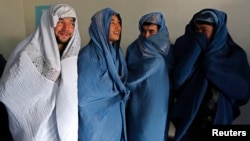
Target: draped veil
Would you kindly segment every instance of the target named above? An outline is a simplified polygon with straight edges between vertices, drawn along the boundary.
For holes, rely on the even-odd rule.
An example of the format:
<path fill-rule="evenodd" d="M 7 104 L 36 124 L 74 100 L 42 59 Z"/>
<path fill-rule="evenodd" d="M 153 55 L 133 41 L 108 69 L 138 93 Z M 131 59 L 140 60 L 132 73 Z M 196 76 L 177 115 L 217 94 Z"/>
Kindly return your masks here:
<path fill-rule="evenodd" d="M 127 70 L 124 56 L 120 47 L 120 40 L 116 41 L 111 44 L 109 41 L 109 28 L 112 15 L 117 15 L 121 19 L 119 14 L 110 8 L 106 8 L 99 11 L 92 16 L 89 31 L 91 40 L 87 45 L 83 47 L 79 54 L 78 63 L 78 73 L 79 77 L 78 82 L 79 93 L 78 91 L 79 105 L 79 141 L 115 141 L 126 140 L 125 111 L 125 105 L 129 95 L 129 90 L 125 86 L 127 74 Z"/>
<path fill-rule="evenodd" d="M 172 111 L 172 118 L 176 128 L 176 132 L 175 136 L 176 140 L 180 140 L 188 129 L 197 114 L 198 111 L 209 85 L 213 85 L 217 90 L 219 94 L 218 99 L 217 109 L 213 124 L 231 124 L 234 119 L 240 114 L 239 107 L 247 103 L 250 95 L 250 70 L 249 65 L 245 51 L 233 41 L 226 27 L 227 21 L 227 14 L 221 11 L 213 9 L 204 9 L 194 15 L 188 25 L 187 23 L 185 34 L 177 39 L 173 51 L 175 58 L 175 66 L 173 72 L 174 87 L 177 92 L 177 100 Z M 217 16 L 218 20 L 215 29 L 213 40 L 209 42 L 205 35 L 195 32 L 194 27 L 194 17 L 201 12 L 206 10 L 211 11 Z"/>
<path fill-rule="evenodd" d="M 0 82 L 0 99 L 5 105 L 8 112 L 10 130 L 14 140 L 25 141 L 53 141 L 57 140 L 68 141 L 77 140 L 78 119 L 77 94 L 77 57 L 80 47 L 80 36 L 78 30 L 77 18 L 76 17 L 75 29 L 73 35 L 60 58 L 58 47 L 54 32 L 54 28 L 58 21 L 58 19 L 64 16 L 76 16 L 74 9 L 68 5 L 62 4 L 58 4 L 45 11 L 44 12 L 41 18 L 41 23 L 34 33 L 33 33 L 18 45 L 10 56 L 7 63 Z"/>
<path fill-rule="evenodd" d="M 153 141 L 151 140 L 163 141 L 167 140 L 168 134 L 168 120 L 169 122 L 168 114 L 170 90 L 170 83 L 169 72 L 170 68 L 168 63 L 171 44 L 167 27 L 166 27 L 164 18 L 161 12 L 153 12 L 142 16 L 139 22 L 139 29 L 142 33 L 142 26 L 144 22 L 148 22 L 156 24 L 160 27 L 157 34 L 155 34 L 147 38 L 144 37 L 140 34 L 136 40 L 128 47 L 126 55 L 126 59 L 128 68 L 128 80 L 127 84 L 131 91 L 131 98 L 128 102 L 127 115 L 127 124 L 128 140 L 145 141 Z"/>

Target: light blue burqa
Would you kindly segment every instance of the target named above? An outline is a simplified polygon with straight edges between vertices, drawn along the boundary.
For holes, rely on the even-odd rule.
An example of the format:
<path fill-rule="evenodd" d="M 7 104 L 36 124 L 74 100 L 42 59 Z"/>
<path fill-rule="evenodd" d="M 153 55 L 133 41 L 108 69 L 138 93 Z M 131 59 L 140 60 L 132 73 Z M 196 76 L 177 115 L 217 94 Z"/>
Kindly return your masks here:
<path fill-rule="evenodd" d="M 89 28 L 89 32 L 91 40 L 86 46 L 81 49 L 78 60 L 78 78 L 79 118 L 79 141 L 117 141 L 126 140 L 125 115 L 125 104 L 129 96 L 129 92 L 125 85 L 127 74 L 127 70 L 124 56 L 120 47 L 120 40 L 119 40 L 110 45 L 109 38 L 109 28 L 112 15 L 116 15 L 120 18 L 119 14 L 110 8 L 106 8 L 97 12 L 91 19 L 91 23 Z"/>
<path fill-rule="evenodd" d="M 148 22 L 156 24 L 160 26 L 158 33 L 146 38 L 141 35 L 128 47 L 126 55 L 126 59 L 128 68 L 128 86 L 131 91 L 131 98 L 128 103 L 127 114 L 127 125 L 128 141 L 166 141 L 168 136 L 168 112 L 170 92 L 169 67 L 168 60 L 168 56 L 171 45 L 169 38 L 169 34 L 167 29 L 163 15 L 159 12 L 153 12 L 142 16 L 139 22 L 139 29 L 142 33 L 142 25 L 144 22 Z"/>

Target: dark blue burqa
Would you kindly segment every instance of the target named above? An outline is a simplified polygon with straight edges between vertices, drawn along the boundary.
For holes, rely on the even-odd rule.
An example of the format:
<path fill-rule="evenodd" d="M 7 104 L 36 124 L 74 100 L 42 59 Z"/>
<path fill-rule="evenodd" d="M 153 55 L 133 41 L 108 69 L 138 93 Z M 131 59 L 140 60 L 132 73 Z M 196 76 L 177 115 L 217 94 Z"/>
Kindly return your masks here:
<path fill-rule="evenodd" d="M 139 28 L 142 32 L 142 23 L 147 22 L 154 23 L 160 26 L 158 33 L 146 38 L 141 35 L 128 47 L 126 55 L 126 59 L 128 68 L 128 86 L 131 91 L 131 98 L 128 103 L 127 112 L 127 125 L 128 141 L 166 141 L 168 134 L 168 109 L 170 90 L 169 74 L 168 55 L 170 48 L 171 44 L 169 38 L 169 34 L 162 14 L 158 12 L 154 12 L 145 15 L 140 19 L 139 24 Z"/>
<path fill-rule="evenodd" d="M 250 70 L 249 65 L 245 51 L 233 41 L 229 34 L 226 26 L 227 20 L 227 16 L 224 12 L 213 9 L 203 9 L 206 10 L 210 10 L 214 12 L 218 18 L 218 22 L 215 28 L 214 38 L 209 42 L 205 35 L 194 32 L 194 23 L 193 21 L 196 14 L 194 16 L 186 27 L 185 34 L 177 39 L 173 51 L 175 58 L 175 65 L 173 72 L 174 86 L 178 96 L 177 100 L 172 111 L 172 118 L 176 128 L 175 140 L 181 140 L 186 133 L 192 122 L 197 114 L 203 100 L 209 84 L 212 84 L 219 92 L 218 102 L 213 124 L 231 124 L 232 122 L 240 113 L 239 107 L 247 103 L 250 95 Z"/>
<path fill-rule="evenodd" d="M 126 140 L 125 115 L 125 104 L 128 97 L 129 93 L 124 84 L 126 79 L 127 73 L 126 63 L 120 45 L 120 40 L 110 44 L 109 39 L 109 27 L 112 15 L 116 15 L 120 18 L 119 14 L 110 8 L 106 8 L 99 11 L 91 18 L 91 23 L 89 29 L 90 38 L 91 38 L 90 42 L 80 51 L 78 61 L 78 82 L 79 114 L 79 141 L 119 141 Z"/>

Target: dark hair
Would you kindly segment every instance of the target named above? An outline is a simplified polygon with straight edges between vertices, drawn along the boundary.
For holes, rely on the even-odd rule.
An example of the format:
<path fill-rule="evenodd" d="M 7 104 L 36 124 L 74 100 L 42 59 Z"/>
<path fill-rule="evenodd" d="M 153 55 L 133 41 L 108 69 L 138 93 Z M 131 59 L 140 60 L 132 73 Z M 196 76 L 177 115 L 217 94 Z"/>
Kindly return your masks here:
<path fill-rule="evenodd" d="M 121 27 L 122 25 L 122 20 L 120 14 L 114 13 L 116 14 L 111 15 L 114 16 L 116 16 L 120 22 Z"/>
<path fill-rule="evenodd" d="M 160 29 L 160 25 L 153 23 L 149 22 L 145 22 L 141 25 L 143 26 L 156 25 L 157 25 L 158 31 Z"/>
<path fill-rule="evenodd" d="M 199 20 L 194 23 L 196 24 L 205 24 L 210 25 L 214 27 L 217 25 L 214 23 L 203 21 L 199 21 Z"/>

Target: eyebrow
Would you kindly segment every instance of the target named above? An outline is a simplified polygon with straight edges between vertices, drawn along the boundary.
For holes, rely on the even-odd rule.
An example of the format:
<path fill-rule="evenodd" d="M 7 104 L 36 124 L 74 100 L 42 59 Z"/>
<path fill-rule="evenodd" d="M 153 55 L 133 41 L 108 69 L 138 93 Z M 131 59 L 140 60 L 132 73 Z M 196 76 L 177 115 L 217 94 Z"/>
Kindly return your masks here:
<path fill-rule="evenodd" d="M 72 21 L 75 22 L 76 20 L 77 19 L 73 17 L 69 17 L 67 18 L 72 18 L 71 22 Z M 59 18 L 59 20 L 63 20 L 63 18 Z"/>

